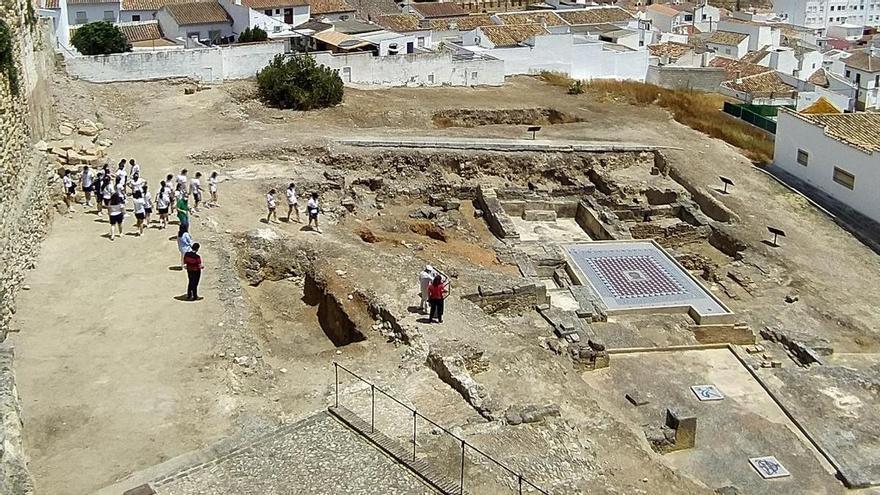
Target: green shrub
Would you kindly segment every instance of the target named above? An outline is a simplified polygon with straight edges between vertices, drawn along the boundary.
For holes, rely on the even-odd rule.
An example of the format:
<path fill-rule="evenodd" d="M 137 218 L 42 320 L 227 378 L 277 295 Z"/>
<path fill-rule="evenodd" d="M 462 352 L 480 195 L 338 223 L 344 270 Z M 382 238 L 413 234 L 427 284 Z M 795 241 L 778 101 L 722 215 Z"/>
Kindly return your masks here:
<path fill-rule="evenodd" d="M 0 75 L 4 75 L 8 81 L 13 95 L 18 95 L 18 73 L 14 56 L 14 43 L 12 37 L 11 31 L 7 24 L 2 20 L 0 20 Z"/>
<path fill-rule="evenodd" d="M 262 42 L 268 40 L 268 33 L 259 27 L 255 27 L 252 29 L 248 27 L 241 33 L 238 39 L 238 43 L 257 42 Z"/>
<path fill-rule="evenodd" d="M 270 64 L 257 73 L 257 84 L 261 96 L 270 103 L 278 107 L 286 109 L 307 110 L 333 106 L 341 103 L 344 89 L 342 81 L 337 72 L 323 65 L 318 65 L 312 57 L 306 55 L 286 58 L 282 55 L 277 55 Z"/>
<path fill-rule="evenodd" d="M 585 91 L 584 86 L 582 81 L 576 80 L 571 83 L 568 88 L 568 93 L 572 95 L 576 95 L 583 94 Z"/>
<path fill-rule="evenodd" d="M 131 45 L 118 27 L 111 23 L 106 21 L 100 21 L 83 25 L 77 29 L 71 39 L 71 44 L 81 53 L 85 55 L 102 55 L 125 52 L 131 51 Z"/>

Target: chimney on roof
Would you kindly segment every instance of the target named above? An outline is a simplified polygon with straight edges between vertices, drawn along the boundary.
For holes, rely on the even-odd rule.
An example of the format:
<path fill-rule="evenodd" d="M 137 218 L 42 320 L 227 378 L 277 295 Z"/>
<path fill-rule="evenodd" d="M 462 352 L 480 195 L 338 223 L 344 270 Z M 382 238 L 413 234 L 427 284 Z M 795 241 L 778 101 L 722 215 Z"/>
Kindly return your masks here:
<path fill-rule="evenodd" d="M 742 76 L 742 72 L 738 70 L 737 72 L 736 70 L 736 76 L 735 81 L 737 84 L 741 84 L 743 81 Z"/>

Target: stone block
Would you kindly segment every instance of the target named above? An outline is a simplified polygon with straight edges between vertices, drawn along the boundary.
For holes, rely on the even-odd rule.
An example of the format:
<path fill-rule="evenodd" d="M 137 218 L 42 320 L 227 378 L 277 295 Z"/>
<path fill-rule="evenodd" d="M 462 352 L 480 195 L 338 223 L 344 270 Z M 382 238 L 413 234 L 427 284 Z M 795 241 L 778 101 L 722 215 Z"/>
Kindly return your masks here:
<path fill-rule="evenodd" d="M 552 210 L 525 210 L 522 215 L 522 219 L 528 221 L 555 221 L 557 217 L 556 212 Z"/>
<path fill-rule="evenodd" d="M 667 408 L 666 413 L 666 425 L 675 431 L 675 449 L 677 450 L 694 447 L 695 443 L 697 420 L 696 416 L 689 412 L 682 409 Z"/>
<path fill-rule="evenodd" d="M 636 392 L 630 392 L 626 394 L 625 393 L 625 397 L 629 402 L 635 406 L 640 406 L 645 405 L 649 403 L 649 401 L 643 397 L 640 393 Z"/>
<path fill-rule="evenodd" d="M 154 495 L 156 492 L 148 484 L 144 484 L 137 487 L 131 489 L 124 492 L 123 495 Z"/>

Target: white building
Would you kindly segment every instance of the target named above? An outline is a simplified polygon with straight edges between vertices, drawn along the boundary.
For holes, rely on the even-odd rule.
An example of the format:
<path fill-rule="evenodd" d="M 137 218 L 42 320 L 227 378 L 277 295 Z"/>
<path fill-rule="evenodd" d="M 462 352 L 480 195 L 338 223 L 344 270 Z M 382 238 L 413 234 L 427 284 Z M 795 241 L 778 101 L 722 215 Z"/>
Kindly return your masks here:
<path fill-rule="evenodd" d="M 805 115 L 783 110 L 778 113 L 774 158 L 774 165 L 875 221 L 880 222 L 880 197 L 877 193 L 877 186 L 880 182 L 880 113 L 857 113 Z"/>
<path fill-rule="evenodd" d="M 717 56 L 735 59 L 740 59 L 748 52 L 749 40 L 749 36 L 746 34 L 728 31 L 716 30 L 705 40 L 707 48 L 714 51 Z"/>
<path fill-rule="evenodd" d="M 872 47 L 867 49 L 853 53 L 843 60 L 845 78 L 854 84 L 857 89 L 856 110 L 880 109 L 880 49 Z"/>
<path fill-rule="evenodd" d="M 549 71 L 562 73 L 579 80 L 610 79 L 644 81 L 647 73 L 648 53 L 647 49 L 635 50 L 573 34 L 552 34 L 539 25 L 522 25 L 516 26 L 505 25 L 478 28 L 462 37 L 462 48 L 477 54 L 485 54 L 504 61 L 505 75 L 531 74 Z"/>
<path fill-rule="evenodd" d="M 228 38 L 234 35 L 232 19 L 226 10 L 216 1 L 173 4 L 166 5 L 157 12 L 156 17 L 165 36 L 170 39 L 190 39 L 197 38 L 200 42 L 217 43 L 223 38 Z"/>
<path fill-rule="evenodd" d="M 849 24 L 861 26 L 880 26 L 880 4 L 874 0 L 857 1 L 853 0 L 773 0 L 773 10 L 782 16 L 786 22 L 811 28 L 819 28 L 823 29 L 831 26 Z"/>
<path fill-rule="evenodd" d="M 103 21 L 107 21 L 113 23 L 119 22 L 121 5 L 119 0 L 66 0 L 67 9 L 68 23 L 71 26 L 85 24 L 90 22 Z"/>
<path fill-rule="evenodd" d="M 323 22 L 345 21 L 355 19 L 356 15 L 356 9 L 344 0 L 308 0 L 311 18 Z"/>
<path fill-rule="evenodd" d="M 378 25 L 383 27 L 389 31 L 408 35 L 415 38 L 415 49 L 428 49 L 433 46 L 431 22 L 420 18 L 414 14 L 391 14 L 377 16 L 374 20 Z"/>
<path fill-rule="evenodd" d="M 719 22 L 717 30 L 731 32 L 749 35 L 748 51 L 754 51 L 759 50 L 765 47 L 779 47 L 781 44 L 781 30 L 768 24 L 759 23 L 751 21 L 746 21 L 733 18 L 729 18 Z"/>

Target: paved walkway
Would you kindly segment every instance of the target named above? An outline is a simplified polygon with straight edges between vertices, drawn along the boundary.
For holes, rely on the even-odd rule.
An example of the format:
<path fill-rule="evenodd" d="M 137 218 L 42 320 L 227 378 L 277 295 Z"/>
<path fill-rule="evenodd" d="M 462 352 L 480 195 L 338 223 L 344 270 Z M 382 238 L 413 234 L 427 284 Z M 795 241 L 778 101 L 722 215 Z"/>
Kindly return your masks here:
<path fill-rule="evenodd" d="M 326 412 L 322 412 L 299 422 L 282 428 L 251 444 L 194 467 L 185 468 L 150 484 L 158 495 L 200 495 L 213 494 L 266 495 L 283 494 L 338 495 L 353 494 L 424 495 L 436 493 L 408 470 L 383 454 Z"/>

